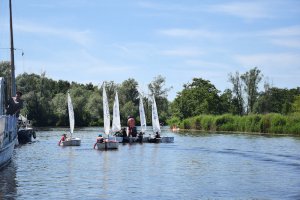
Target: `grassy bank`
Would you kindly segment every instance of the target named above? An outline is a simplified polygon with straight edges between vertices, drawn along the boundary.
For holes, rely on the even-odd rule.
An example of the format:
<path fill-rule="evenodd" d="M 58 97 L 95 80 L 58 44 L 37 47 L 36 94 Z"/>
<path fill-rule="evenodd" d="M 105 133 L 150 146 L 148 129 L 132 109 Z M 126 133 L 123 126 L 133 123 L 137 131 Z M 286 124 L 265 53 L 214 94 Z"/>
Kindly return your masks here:
<path fill-rule="evenodd" d="M 244 132 L 269 133 L 272 134 L 291 134 L 300 135 L 300 114 L 284 115 L 273 113 L 263 115 L 259 114 L 255 114 L 244 116 L 238 116 L 229 114 L 219 115 L 202 115 L 181 120 L 177 118 L 171 118 L 168 123 L 172 128 L 173 124 L 182 129 L 191 129 L 205 131 L 221 131 Z"/>

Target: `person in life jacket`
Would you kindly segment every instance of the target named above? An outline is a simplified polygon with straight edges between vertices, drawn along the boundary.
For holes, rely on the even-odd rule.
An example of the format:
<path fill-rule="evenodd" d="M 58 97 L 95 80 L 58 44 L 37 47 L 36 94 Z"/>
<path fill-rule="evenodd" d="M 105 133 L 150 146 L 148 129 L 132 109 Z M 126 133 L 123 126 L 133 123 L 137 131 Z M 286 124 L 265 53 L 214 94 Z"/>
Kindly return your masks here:
<path fill-rule="evenodd" d="M 63 133 L 65 134 L 62 134 L 62 136 L 59 142 L 58 143 L 59 146 L 62 144 L 60 143 L 67 140 L 67 134 Z"/>

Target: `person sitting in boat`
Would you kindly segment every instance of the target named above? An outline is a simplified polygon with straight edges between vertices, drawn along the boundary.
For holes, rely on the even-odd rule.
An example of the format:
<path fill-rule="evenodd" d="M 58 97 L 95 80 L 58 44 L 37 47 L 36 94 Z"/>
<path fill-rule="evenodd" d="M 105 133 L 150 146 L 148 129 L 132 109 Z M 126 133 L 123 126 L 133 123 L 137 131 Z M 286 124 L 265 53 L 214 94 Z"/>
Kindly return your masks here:
<path fill-rule="evenodd" d="M 61 143 L 62 142 L 67 140 L 67 134 L 63 133 L 65 134 L 62 134 L 62 136 L 59 142 L 58 143 L 59 147 Z"/>
<path fill-rule="evenodd" d="M 123 136 L 122 133 L 122 129 L 120 130 L 115 132 L 114 135 L 114 136 L 118 137 L 122 137 Z"/>
<path fill-rule="evenodd" d="M 122 137 L 127 137 L 126 127 L 125 127 L 124 128 L 123 127 L 121 131 Z"/>
<path fill-rule="evenodd" d="M 129 116 L 128 119 L 128 136 L 131 137 L 129 136 L 136 137 L 137 135 L 137 130 L 135 124 L 135 119 L 131 116 Z"/>
<path fill-rule="evenodd" d="M 23 107 L 23 102 L 25 101 L 21 99 L 22 95 L 22 92 L 18 91 L 16 92 L 16 97 L 12 97 L 8 100 L 6 114 L 10 115 L 14 115 L 15 114 L 18 119 L 20 111 Z"/>
<path fill-rule="evenodd" d="M 156 140 L 157 138 L 161 138 L 160 134 L 158 133 L 160 132 L 156 132 L 155 136 Z"/>
<path fill-rule="evenodd" d="M 95 143 L 93 148 L 95 149 L 97 143 L 103 143 L 104 142 L 104 138 L 103 138 L 102 134 L 99 134 L 97 138 L 96 139 L 96 143 Z"/>
<path fill-rule="evenodd" d="M 145 133 L 141 132 L 138 134 L 138 142 L 143 142 L 143 134 Z"/>

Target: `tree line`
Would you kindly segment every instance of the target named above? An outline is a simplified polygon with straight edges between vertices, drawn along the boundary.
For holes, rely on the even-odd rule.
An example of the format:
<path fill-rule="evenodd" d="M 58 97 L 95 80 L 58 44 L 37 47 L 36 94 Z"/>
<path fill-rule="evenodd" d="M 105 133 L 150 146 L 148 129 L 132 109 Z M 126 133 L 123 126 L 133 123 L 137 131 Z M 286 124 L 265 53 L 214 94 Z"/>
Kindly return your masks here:
<path fill-rule="evenodd" d="M 25 116 L 32 121 L 33 125 L 38 127 L 51 126 L 68 126 L 69 123 L 67 105 L 67 93 L 69 90 L 72 100 L 74 109 L 76 126 L 103 126 L 103 115 L 102 94 L 103 86 L 99 87 L 91 83 L 83 84 L 61 80 L 56 81 L 47 77 L 45 72 L 40 75 L 24 73 L 17 76 L 16 79 L 17 90 L 22 91 L 25 105 L 21 112 Z M 109 102 L 111 115 L 116 90 L 118 92 L 120 109 L 121 125 L 126 126 L 128 116 L 134 116 L 139 124 L 139 98 L 138 83 L 134 78 L 129 78 L 120 84 L 110 81 L 106 82 L 106 90 Z M 169 89 L 165 87 L 165 78 L 161 76 L 156 76 L 148 86 L 148 91 L 143 91 L 143 100 L 147 121 L 150 126 L 151 120 L 151 104 L 148 100 L 148 95 L 154 95 L 156 100 L 161 122 L 165 123 L 170 114 L 168 109 L 169 103 L 167 99 L 167 93 Z M 0 76 L 5 77 L 10 77 L 9 62 L 2 62 L 0 65 Z"/>
<path fill-rule="evenodd" d="M 228 114 L 235 116 L 249 116 L 254 114 L 263 115 L 270 113 L 276 113 L 282 115 L 289 115 L 300 112 L 300 88 L 285 89 L 274 87 L 265 81 L 263 91 L 258 91 L 263 77 L 259 68 L 255 67 L 242 74 L 238 72 L 228 74 L 228 81 L 232 84 L 232 88 L 220 91 L 208 80 L 200 78 L 193 78 L 191 83 L 184 84 L 182 90 L 178 92 L 175 98 L 172 102 L 168 102 L 168 93 L 172 88 L 166 86 L 166 78 L 161 76 L 154 77 L 153 81 L 148 84 L 148 94 L 154 94 L 157 104 L 160 122 L 171 125 L 182 125 L 184 120 L 199 116 L 217 116 Z M 102 87 L 97 87 L 91 83 L 83 84 L 61 80 L 56 81 L 47 77 L 44 72 L 40 75 L 23 73 L 16 77 L 17 89 L 23 92 L 23 98 L 26 102 L 25 107 L 21 113 L 33 121 L 35 126 L 68 126 L 67 102 L 66 97 L 67 91 L 70 91 L 74 107 L 76 126 L 100 126 L 103 124 L 102 91 Z M 139 123 L 139 116 L 138 112 L 139 98 L 138 83 L 134 78 L 130 78 L 119 84 L 109 81 L 105 84 L 111 112 L 112 109 L 115 91 L 118 91 L 120 106 L 121 122 L 125 127 L 127 120 L 127 116 L 134 115 Z M 151 120 L 151 105 L 144 94 L 144 103 L 147 121 L 150 126 Z M 0 75 L 6 77 L 9 75 L 8 62 L 2 62 L 0 65 Z"/>

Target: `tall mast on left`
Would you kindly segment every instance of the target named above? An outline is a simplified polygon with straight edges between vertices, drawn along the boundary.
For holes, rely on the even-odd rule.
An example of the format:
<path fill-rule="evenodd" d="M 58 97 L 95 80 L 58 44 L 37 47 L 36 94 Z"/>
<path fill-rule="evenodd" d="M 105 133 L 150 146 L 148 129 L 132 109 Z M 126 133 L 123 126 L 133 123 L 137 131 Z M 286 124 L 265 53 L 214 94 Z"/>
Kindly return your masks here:
<path fill-rule="evenodd" d="M 14 54 L 14 49 L 13 32 L 13 28 L 12 11 L 12 5 L 11 0 L 9 0 L 10 19 L 10 44 L 11 62 L 11 71 L 10 84 L 11 88 L 9 90 L 9 97 L 14 96 L 15 96 L 16 92 L 15 75 L 15 71 Z"/>

